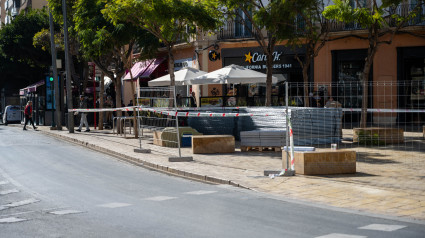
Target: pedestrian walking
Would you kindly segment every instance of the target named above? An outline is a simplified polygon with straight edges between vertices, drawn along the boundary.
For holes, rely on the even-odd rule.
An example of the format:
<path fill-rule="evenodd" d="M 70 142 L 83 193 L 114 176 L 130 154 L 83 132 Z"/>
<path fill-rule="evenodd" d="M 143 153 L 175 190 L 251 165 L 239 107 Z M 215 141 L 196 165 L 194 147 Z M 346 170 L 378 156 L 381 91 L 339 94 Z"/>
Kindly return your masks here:
<path fill-rule="evenodd" d="M 32 101 L 28 101 L 24 111 L 25 120 L 23 130 L 27 130 L 26 127 L 26 126 L 28 122 L 28 120 L 33 127 L 35 131 L 37 128 L 34 124 L 33 120 L 32 119 Z"/>
<path fill-rule="evenodd" d="M 80 128 L 75 131 L 81 132 L 81 130 L 83 126 L 83 123 L 86 127 L 85 133 L 90 131 L 87 119 L 87 113 L 82 112 L 81 115 L 80 123 L 79 127 Z M 87 99 L 83 96 L 85 95 L 80 95 L 80 99 L 79 108 L 82 109 L 86 109 L 87 107 Z"/>

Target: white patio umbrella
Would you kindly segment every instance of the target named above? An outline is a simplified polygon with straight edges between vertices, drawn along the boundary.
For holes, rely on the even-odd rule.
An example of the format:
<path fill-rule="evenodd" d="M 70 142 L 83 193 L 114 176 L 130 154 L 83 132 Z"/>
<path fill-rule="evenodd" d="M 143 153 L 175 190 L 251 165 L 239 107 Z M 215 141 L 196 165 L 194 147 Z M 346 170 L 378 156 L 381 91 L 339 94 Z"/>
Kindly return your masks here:
<path fill-rule="evenodd" d="M 263 73 L 242 67 L 242 66 L 232 64 L 232 65 L 227 66 L 217 70 L 189 80 L 185 82 L 190 85 L 205 84 L 239 84 L 262 83 L 266 83 L 267 75 Z M 272 83 L 277 83 L 277 78 L 273 76 L 272 79 Z"/>
<path fill-rule="evenodd" d="M 174 73 L 175 77 L 175 84 L 176 86 L 187 85 L 186 81 L 205 74 L 208 73 L 194 68 L 188 67 L 186 67 Z M 171 83 L 170 74 L 163 76 L 148 82 L 148 85 L 153 87 L 156 86 L 170 86 Z"/>

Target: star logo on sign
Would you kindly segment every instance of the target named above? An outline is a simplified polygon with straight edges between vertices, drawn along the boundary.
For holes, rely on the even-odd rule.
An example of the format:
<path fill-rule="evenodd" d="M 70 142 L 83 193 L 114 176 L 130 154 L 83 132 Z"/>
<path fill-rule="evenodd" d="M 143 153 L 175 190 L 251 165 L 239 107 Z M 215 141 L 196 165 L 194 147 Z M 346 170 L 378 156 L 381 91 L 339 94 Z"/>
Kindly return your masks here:
<path fill-rule="evenodd" d="M 212 57 L 214 59 L 216 59 L 217 56 L 215 52 L 213 52 Z"/>
<path fill-rule="evenodd" d="M 253 57 L 251 56 L 251 52 L 247 53 L 249 54 L 245 54 L 245 58 L 246 56 L 245 62 L 247 62 L 251 63 L 251 61 Z"/>

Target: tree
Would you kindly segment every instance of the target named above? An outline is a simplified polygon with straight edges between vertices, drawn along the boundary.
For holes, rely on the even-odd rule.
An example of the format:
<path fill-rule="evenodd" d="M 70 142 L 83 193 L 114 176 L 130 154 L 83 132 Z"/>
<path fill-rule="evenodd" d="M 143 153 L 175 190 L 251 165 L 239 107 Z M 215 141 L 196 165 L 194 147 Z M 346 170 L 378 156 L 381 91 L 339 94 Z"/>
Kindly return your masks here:
<path fill-rule="evenodd" d="M 203 1 L 181 0 L 107 0 L 106 8 L 102 11 L 115 25 L 121 22 L 127 22 L 147 31 L 159 39 L 166 49 L 168 54 L 168 70 L 170 74 L 171 82 L 171 86 L 175 86 L 173 46 L 181 41 L 185 42 L 196 33 L 196 29 L 216 29 L 217 21 L 203 3 Z"/>
<path fill-rule="evenodd" d="M 26 13 L 22 13 L 15 18 L 11 23 L 2 27 L 0 31 L 0 84 L 11 90 L 15 90 L 40 80 L 43 76 L 51 62 L 51 59 L 49 53 L 42 50 L 41 47 L 35 47 L 33 44 L 33 38 L 36 33 L 42 29 L 49 27 L 49 17 L 47 12 L 44 8 L 40 10 L 31 10 Z"/>
<path fill-rule="evenodd" d="M 121 78 L 125 73 L 126 69 L 131 71 L 132 63 L 131 55 L 136 43 L 143 48 L 145 55 L 156 51 L 159 46 L 157 39 L 144 31 L 139 30 L 131 24 L 126 24 L 119 22 L 115 25 L 108 21 L 101 12 L 105 7 L 105 2 L 101 1 L 77 0 L 75 7 L 76 11 L 74 17 L 75 25 L 75 29 L 82 47 L 81 47 L 85 57 L 96 63 L 103 73 L 112 79 L 116 87 L 116 106 L 122 106 L 121 95 Z M 138 132 L 136 123 L 134 123 L 136 138 Z M 131 82 L 132 92 L 134 92 L 134 84 L 132 79 Z M 136 120 L 136 112 L 134 108 L 134 120 Z M 135 103 L 134 93 L 132 93 L 132 99 Z M 101 97 L 101 105 L 103 100 Z"/>
<path fill-rule="evenodd" d="M 293 10 L 296 14 L 295 18 L 292 19 L 293 25 L 282 25 L 288 29 L 281 38 L 283 39 L 287 36 L 288 40 L 287 45 L 291 46 L 296 52 L 295 57 L 301 66 L 302 70 L 304 85 L 304 106 L 309 107 L 309 101 L 307 98 L 309 94 L 309 71 L 311 64 L 325 44 L 328 39 L 329 29 L 328 24 L 328 20 L 322 17 L 322 13 L 324 9 L 324 0 L 288 0 L 286 7 Z M 304 48 L 306 53 L 301 58 L 297 49 Z M 290 35 L 287 31 L 292 32 Z"/>
<path fill-rule="evenodd" d="M 68 42 L 69 48 L 68 60 L 70 67 L 70 82 L 78 87 L 82 84 L 87 85 L 88 73 L 88 65 L 86 60 L 83 56 L 80 50 L 81 46 L 75 28 L 74 20 L 73 18 L 75 14 L 76 8 L 75 9 L 76 0 L 66 0 L 67 10 L 67 18 L 68 34 L 69 38 Z M 63 26 L 64 22 L 62 8 L 62 0 L 48 0 L 48 5 L 51 12 L 53 16 L 55 23 Z M 62 43 L 64 42 L 64 37 L 60 38 Z"/>
<path fill-rule="evenodd" d="M 361 80 L 363 84 L 363 90 L 362 105 L 360 127 L 364 129 L 367 125 L 368 91 L 368 83 L 370 70 L 376 53 L 381 44 L 391 44 L 396 34 L 403 28 L 408 26 L 407 21 L 415 17 L 424 4 L 422 0 L 417 1 L 416 5 L 406 14 L 402 11 L 394 11 L 405 1 L 401 0 L 380 0 L 382 1 L 373 0 L 369 2 L 365 1 L 355 0 L 356 5 L 354 8 L 351 0 L 334 0 L 334 5 L 331 5 L 325 8 L 323 14 L 326 18 L 348 23 L 349 22 L 357 23 L 358 24 L 367 30 L 367 37 L 362 38 L 368 41 L 368 50 L 363 71 L 361 76 Z"/>
<path fill-rule="evenodd" d="M 273 60 L 273 54 L 276 44 L 283 39 L 287 39 L 291 31 L 287 29 L 293 25 L 293 20 L 295 16 L 293 9 L 289 8 L 288 2 L 279 0 L 270 1 L 267 5 L 261 0 L 219 0 L 222 9 L 226 9 L 223 11 L 225 19 L 233 19 L 244 26 L 246 31 L 250 31 L 251 35 L 255 38 L 266 57 L 266 72 L 267 76 L 266 85 L 266 106 L 271 106 L 272 82 Z"/>

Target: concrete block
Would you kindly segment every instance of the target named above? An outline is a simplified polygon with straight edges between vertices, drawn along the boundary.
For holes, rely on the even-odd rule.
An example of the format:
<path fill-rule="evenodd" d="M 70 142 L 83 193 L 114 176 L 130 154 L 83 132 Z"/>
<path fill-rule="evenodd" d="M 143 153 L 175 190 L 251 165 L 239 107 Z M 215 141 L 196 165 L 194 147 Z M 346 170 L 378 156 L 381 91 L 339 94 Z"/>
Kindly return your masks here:
<path fill-rule="evenodd" d="M 294 152 L 295 166 L 295 170 L 297 174 L 312 175 L 320 175 L 341 174 L 345 174 L 356 173 L 356 151 L 334 150 L 327 150 L 325 151 L 318 151 L 298 152 Z M 286 160 L 286 153 L 284 150 L 282 153 L 283 168 L 287 168 Z"/>
<path fill-rule="evenodd" d="M 169 162 L 189 162 L 193 161 L 193 157 L 169 157 Z"/>
<path fill-rule="evenodd" d="M 229 135 L 195 135 L 197 136 L 192 136 L 192 150 L 193 154 L 204 154 L 217 153 L 231 153 L 235 151 L 235 140 L 233 136 Z"/>
<path fill-rule="evenodd" d="M 149 149 L 141 149 L 138 148 L 134 149 L 134 152 L 139 153 L 151 153 L 151 150 Z"/>
<path fill-rule="evenodd" d="M 353 128 L 353 142 L 368 145 L 379 145 L 383 144 L 404 143 L 404 130 L 399 128 L 389 128 L 373 127 L 368 128 Z"/>
<path fill-rule="evenodd" d="M 165 142 L 163 142 L 161 138 L 162 132 L 163 131 L 161 131 L 157 130 L 159 131 L 153 131 L 153 144 L 156 145 L 161 146 L 165 146 Z"/>

